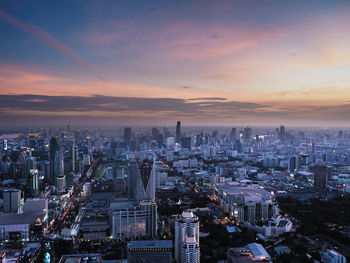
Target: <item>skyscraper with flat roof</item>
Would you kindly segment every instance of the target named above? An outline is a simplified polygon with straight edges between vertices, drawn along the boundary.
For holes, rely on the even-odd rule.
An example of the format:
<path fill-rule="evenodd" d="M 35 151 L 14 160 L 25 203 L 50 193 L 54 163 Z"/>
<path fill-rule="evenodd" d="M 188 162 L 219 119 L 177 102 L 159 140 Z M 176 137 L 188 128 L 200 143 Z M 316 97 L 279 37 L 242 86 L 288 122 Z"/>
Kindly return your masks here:
<path fill-rule="evenodd" d="M 179 121 L 177 121 L 176 130 L 176 143 L 180 143 L 181 141 L 181 122 Z"/>
<path fill-rule="evenodd" d="M 129 145 L 131 140 L 132 134 L 132 132 L 131 127 L 125 127 L 124 130 L 124 139 L 127 144 L 128 145 Z"/>
<path fill-rule="evenodd" d="M 51 137 L 50 144 L 50 150 L 49 154 L 50 160 L 50 172 L 49 185 L 51 185 L 57 187 L 57 178 L 64 175 L 63 153 L 59 144 L 56 138 L 55 137 Z"/>
<path fill-rule="evenodd" d="M 318 197 L 320 198 L 324 198 L 326 197 L 327 189 L 327 183 L 328 169 L 329 169 L 327 165 L 321 165 L 317 164 L 313 166 L 309 169 L 314 173 L 314 188 Z"/>
<path fill-rule="evenodd" d="M 17 189 L 7 189 L 9 190 L 4 190 L 3 194 L 4 208 L 4 212 L 7 213 L 16 213 L 21 214 L 23 211 L 23 206 L 24 200 L 23 202 L 22 194 L 21 190 Z"/>

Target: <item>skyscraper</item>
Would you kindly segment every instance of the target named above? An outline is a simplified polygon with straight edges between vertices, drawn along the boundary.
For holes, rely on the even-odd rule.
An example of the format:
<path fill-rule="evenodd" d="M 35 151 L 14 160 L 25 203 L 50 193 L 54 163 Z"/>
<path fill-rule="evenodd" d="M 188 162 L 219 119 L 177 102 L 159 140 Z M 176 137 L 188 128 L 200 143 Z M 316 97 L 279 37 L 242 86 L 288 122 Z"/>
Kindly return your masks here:
<path fill-rule="evenodd" d="M 199 233 L 199 222 L 198 217 L 194 215 L 191 211 L 185 211 L 175 220 L 175 258 L 176 262 L 181 263 L 199 263 L 200 261 Z"/>
<path fill-rule="evenodd" d="M 320 198 L 324 198 L 326 197 L 327 189 L 327 183 L 328 169 L 329 169 L 327 165 L 321 165 L 317 164 L 311 167 L 311 170 L 314 174 L 314 187 L 318 197 Z"/>
<path fill-rule="evenodd" d="M 279 130 L 280 134 L 279 135 L 281 143 L 284 143 L 285 141 L 285 128 L 282 124 L 280 127 L 280 132 Z"/>
<path fill-rule="evenodd" d="M 50 172 L 49 185 L 51 185 L 57 187 L 57 178 L 64 175 L 63 153 L 56 138 L 52 137 L 50 141 L 50 150 L 49 155 L 50 153 Z"/>
<path fill-rule="evenodd" d="M 71 162 L 71 167 L 73 172 L 76 172 L 77 168 L 76 170 L 77 167 L 75 166 L 77 165 L 76 163 L 78 159 L 78 150 L 76 145 L 75 144 L 74 142 L 71 149 L 71 154 L 72 158 L 71 160 L 72 164 Z"/>
<path fill-rule="evenodd" d="M 136 188 L 136 184 L 139 171 L 138 170 L 137 164 L 135 160 L 133 160 L 129 162 L 128 167 L 128 199 L 137 199 Z"/>
<path fill-rule="evenodd" d="M 125 127 L 124 130 L 124 138 L 125 142 L 129 145 L 131 140 L 132 134 L 132 132 L 131 127 Z"/>
<path fill-rule="evenodd" d="M 180 143 L 181 139 L 181 122 L 179 121 L 177 121 L 176 130 L 176 143 Z"/>
<path fill-rule="evenodd" d="M 130 161 L 128 168 L 128 198 L 137 200 L 139 202 L 143 200 L 146 200 L 154 202 L 155 200 L 155 194 L 156 174 L 155 161 L 151 162 L 145 159 L 138 167 L 136 161 Z"/>
<path fill-rule="evenodd" d="M 33 169 L 31 170 L 30 171 L 30 192 L 33 197 L 37 197 L 39 193 L 39 186 L 38 171 L 37 169 Z"/>
<path fill-rule="evenodd" d="M 8 190 L 4 190 L 3 194 L 4 208 L 4 212 L 9 213 L 17 213 L 19 214 L 23 212 L 23 201 L 22 194 L 21 190 L 17 189 L 6 189 Z"/>
<path fill-rule="evenodd" d="M 244 141 L 249 142 L 251 139 L 252 133 L 252 129 L 250 127 L 246 127 L 244 130 Z"/>
<path fill-rule="evenodd" d="M 236 128 L 232 128 L 231 132 L 230 133 L 230 138 L 232 142 L 235 142 L 236 138 Z"/>

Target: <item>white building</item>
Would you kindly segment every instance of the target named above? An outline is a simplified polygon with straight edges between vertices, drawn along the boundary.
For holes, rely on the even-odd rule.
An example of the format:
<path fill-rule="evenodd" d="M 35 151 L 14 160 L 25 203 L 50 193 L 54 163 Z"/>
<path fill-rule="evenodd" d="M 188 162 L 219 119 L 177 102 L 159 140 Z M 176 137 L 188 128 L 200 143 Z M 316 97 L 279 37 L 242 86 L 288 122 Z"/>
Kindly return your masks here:
<path fill-rule="evenodd" d="M 112 235 L 114 239 L 137 238 L 146 237 L 151 238 L 155 238 L 157 235 L 157 206 L 155 202 L 141 201 L 139 205 L 134 201 L 123 201 L 119 202 L 112 202 L 110 206 L 112 213 Z"/>
<path fill-rule="evenodd" d="M 183 257 L 182 262 L 191 263 L 199 263 L 200 261 L 200 249 L 199 244 L 194 236 L 186 236 L 182 248 L 182 253 Z"/>
<path fill-rule="evenodd" d="M 175 260 L 180 263 L 200 262 L 199 232 L 199 222 L 198 217 L 194 215 L 192 211 L 185 211 L 175 220 Z"/>
<path fill-rule="evenodd" d="M 321 261 L 325 263 L 346 263 L 346 258 L 341 254 L 334 250 L 326 250 L 321 252 Z"/>
<path fill-rule="evenodd" d="M 254 223 L 257 221 L 267 221 L 271 218 L 276 216 L 280 213 L 277 205 L 274 201 L 274 196 L 269 192 L 263 189 L 258 185 L 250 185 L 248 186 L 242 185 L 236 182 L 229 182 L 224 184 L 217 184 L 217 193 L 218 201 L 225 211 L 242 222 L 248 221 Z"/>
<path fill-rule="evenodd" d="M 249 222 L 245 222 L 245 226 L 248 228 L 253 230 L 265 236 L 266 237 L 275 237 L 283 234 L 284 233 L 292 231 L 293 223 L 288 219 L 281 216 L 277 216 L 279 217 L 271 218 L 269 221 L 267 225 L 257 226 L 259 225 L 254 225 Z"/>

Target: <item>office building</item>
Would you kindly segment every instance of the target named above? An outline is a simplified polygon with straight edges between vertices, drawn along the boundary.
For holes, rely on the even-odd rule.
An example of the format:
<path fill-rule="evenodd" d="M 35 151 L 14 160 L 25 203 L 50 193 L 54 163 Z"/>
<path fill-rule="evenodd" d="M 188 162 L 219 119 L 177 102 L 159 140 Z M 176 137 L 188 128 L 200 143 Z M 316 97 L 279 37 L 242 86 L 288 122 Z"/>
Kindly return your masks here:
<path fill-rule="evenodd" d="M 279 136 L 281 144 L 282 143 L 284 143 L 286 138 L 285 132 L 285 128 L 282 124 L 280 127 Z"/>
<path fill-rule="evenodd" d="M 251 140 L 252 134 L 252 129 L 250 127 L 246 127 L 244 130 L 244 140 L 245 142 L 249 142 Z"/>
<path fill-rule="evenodd" d="M 71 168 L 73 172 L 76 172 L 77 170 L 78 152 L 78 149 L 76 145 L 74 144 L 73 143 L 71 150 L 71 157 L 72 155 L 71 163 Z"/>
<path fill-rule="evenodd" d="M 88 198 L 89 197 L 91 196 L 91 184 L 90 182 L 86 182 L 83 186 L 83 196 Z"/>
<path fill-rule="evenodd" d="M 52 137 L 50 141 L 50 150 L 49 154 L 50 160 L 50 170 L 49 185 L 51 185 L 57 187 L 57 179 L 59 176 L 63 176 L 64 172 L 63 153 L 59 144 L 56 138 Z"/>
<path fill-rule="evenodd" d="M 39 193 L 39 184 L 38 171 L 37 169 L 33 170 L 34 169 L 30 170 L 30 192 L 33 197 L 36 197 Z"/>
<path fill-rule="evenodd" d="M 328 166 L 326 165 L 320 165 L 318 164 L 313 166 L 309 168 L 314 174 L 314 188 L 318 197 L 320 198 L 324 198 L 326 197 L 327 189 L 327 184 L 328 170 Z"/>
<path fill-rule="evenodd" d="M 235 142 L 237 134 L 236 136 L 236 128 L 232 128 L 231 133 L 230 131 L 230 136 L 231 142 Z"/>
<path fill-rule="evenodd" d="M 127 247 L 128 251 L 127 257 L 128 263 L 152 262 L 155 263 L 172 263 L 172 240 L 163 240 L 161 241 L 133 241 L 129 242 Z"/>
<path fill-rule="evenodd" d="M 236 185 L 236 183 L 227 183 L 219 186 L 216 194 L 218 198 L 219 204 L 223 207 L 224 211 L 228 213 L 234 217 L 238 220 L 242 222 L 249 221 L 250 223 L 254 223 L 260 221 L 266 221 L 269 219 L 278 215 L 279 211 L 277 204 L 274 201 L 273 195 L 269 192 L 253 185 L 248 186 L 244 185 Z"/>
<path fill-rule="evenodd" d="M 128 197 L 130 200 L 133 199 L 139 202 L 143 200 L 155 201 L 156 172 L 155 163 L 150 161 L 144 160 L 138 167 L 136 161 L 130 161 L 128 168 Z"/>
<path fill-rule="evenodd" d="M 21 214 L 23 211 L 23 204 L 24 200 L 23 199 L 21 190 L 17 189 L 8 189 L 3 191 L 4 211 L 6 213 L 16 213 Z"/>
<path fill-rule="evenodd" d="M 176 262 L 182 263 L 193 262 L 199 262 L 200 255 L 199 238 L 199 221 L 198 217 L 194 215 L 192 211 L 185 211 L 175 220 L 175 258 Z"/>
<path fill-rule="evenodd" d="M 57 177 L 57 191 L 58 193 L 62 193 L 66 191 L 66 176 L 64 175 L 62 176 Z"/>
<path fill-rule="evenodd" d="M 182 122 L 178 121 L 176 127 L 176 143 L 180 143 L 181 141 L 181 123 Z"/>
<path fill-rule="evenodd" d="M 190 137 L 185 137 L 181 138 L 181 147 L 184 149 L 191 149 L 191 142 L 192 142 Z"/>
<path fill-rule="evenodd" d="M 130 127 L 125 127 L 124 130 L 124 140 L 129 146 L 131 139 L 132 135 L 132 131 Z"/>
<path fill-rule="evenodd" d="M 139 204 L 135 201 L 121 201 L 117 202 L 111 202 L 110 207 L 111 211 L 112 223 L 112 235 L 114 239 L 123 239 L 127 238 L 132 239 L 143 237 L 152 238 L 156 238 L 157 234 L 157 206 L 155 202 L 145 201 L 141 201 Z"/>

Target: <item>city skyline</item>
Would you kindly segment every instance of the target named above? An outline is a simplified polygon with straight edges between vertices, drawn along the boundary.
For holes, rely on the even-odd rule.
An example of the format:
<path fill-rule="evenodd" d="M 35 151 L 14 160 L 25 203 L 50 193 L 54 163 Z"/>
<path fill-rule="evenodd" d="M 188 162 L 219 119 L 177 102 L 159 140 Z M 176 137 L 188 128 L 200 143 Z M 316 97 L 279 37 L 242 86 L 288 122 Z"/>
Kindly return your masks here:
<path fill-rule="evenodd" d="M 70 123 L 76 125 L 169 125 L 180 119 L 184 125 L 214 125 L 227 126 L 236 125 L 275 126 L 281 123 L 290 126 L 348 126 L 350 109 L 350 90 L 348 86 L 350 65 L 350 38 L 347 32 L 350 23 L 349 4 L 345 2 L 311 1 L 296 3 L 292 1 L 166 1 L 107 2 L 103 1 L 66 1 L 54 3 L 10 1 L 0 3 L 0 68 L 0 119 L 2 126 L 37 125 L 61 125 Z"/>

